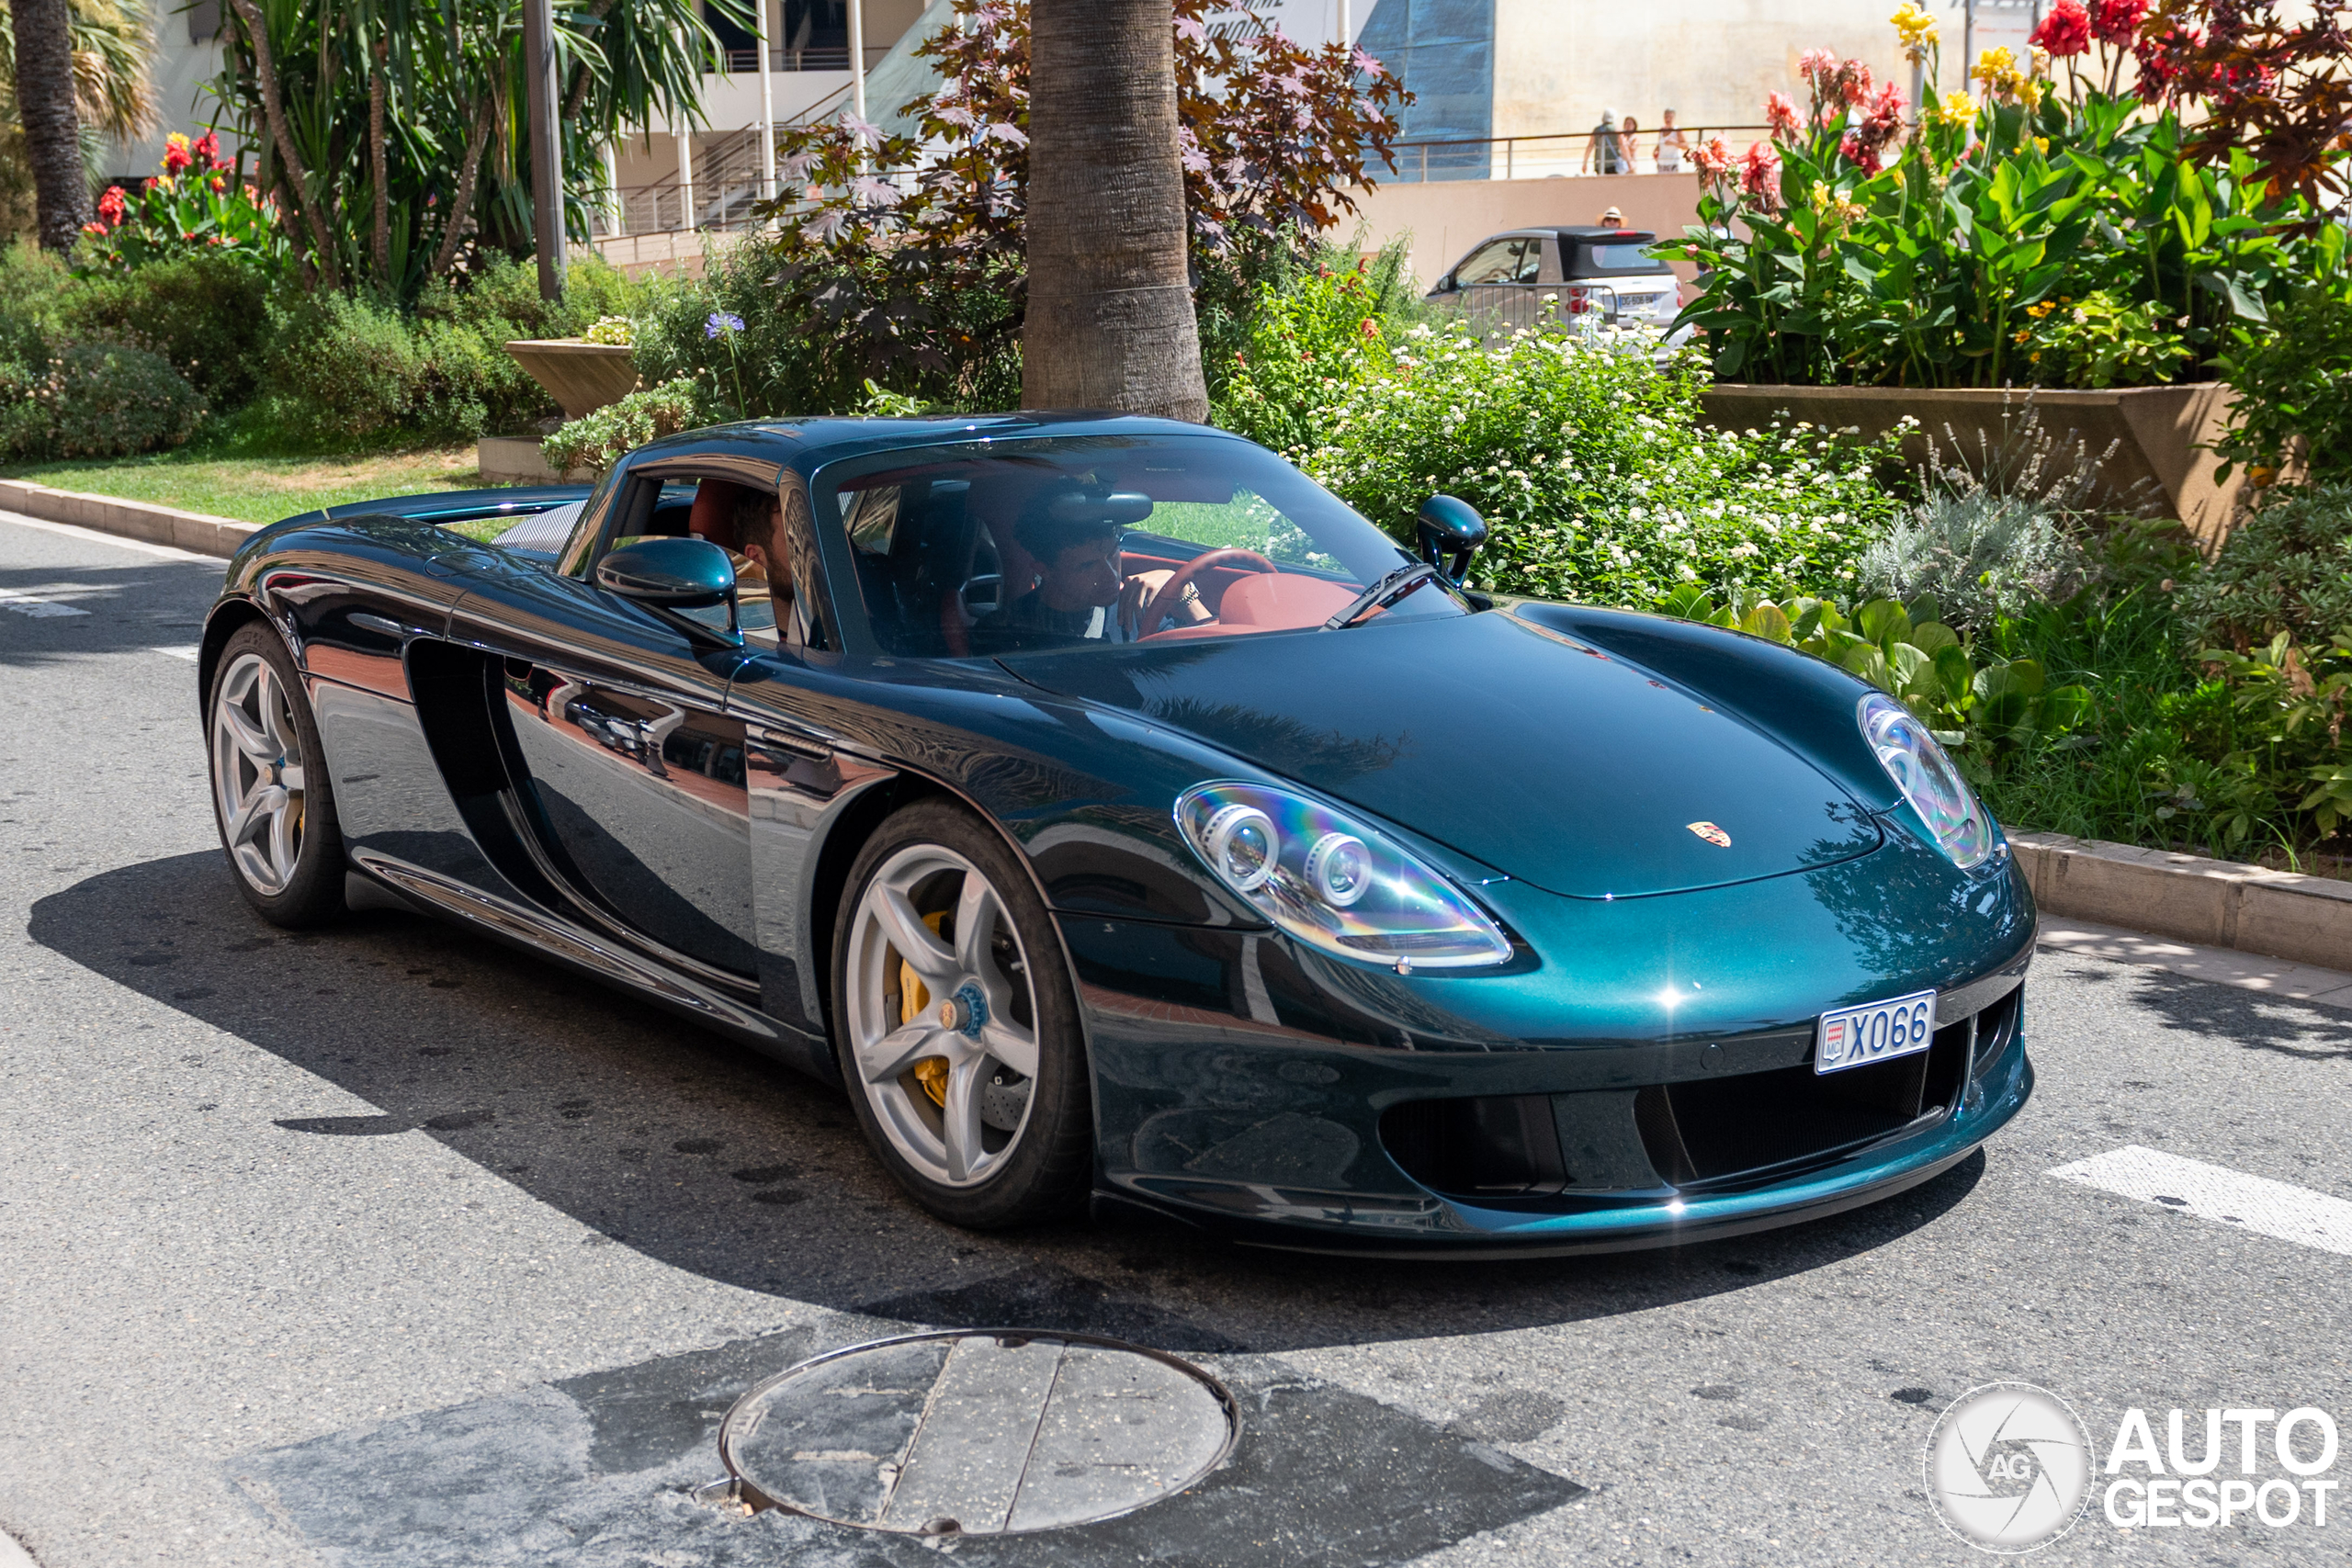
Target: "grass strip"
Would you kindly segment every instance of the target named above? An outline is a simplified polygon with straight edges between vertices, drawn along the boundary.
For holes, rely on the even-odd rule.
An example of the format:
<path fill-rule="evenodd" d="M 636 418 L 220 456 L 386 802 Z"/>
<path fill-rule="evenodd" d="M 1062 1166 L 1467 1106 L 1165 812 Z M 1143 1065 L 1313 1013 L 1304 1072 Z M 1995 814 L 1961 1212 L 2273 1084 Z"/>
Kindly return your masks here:
<path fill-rule="evenodd" d="M 483 488 L 475 446 L 469 446 L 353 457 L 254 457 L 172 453 L 129 458 L 71 460 L 6 468 L 0 474 L 70 491 L 153 503 L 261 525 L 317 508 L 416 493 Z"/>

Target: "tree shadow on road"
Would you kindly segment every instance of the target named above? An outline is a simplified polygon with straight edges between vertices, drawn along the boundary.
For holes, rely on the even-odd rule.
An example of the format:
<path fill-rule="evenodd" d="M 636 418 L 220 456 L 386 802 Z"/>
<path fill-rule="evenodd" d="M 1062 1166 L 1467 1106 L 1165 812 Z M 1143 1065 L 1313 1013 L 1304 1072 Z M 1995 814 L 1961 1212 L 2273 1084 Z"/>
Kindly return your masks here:
<path fill-rule="evenodd" d="M 930 1218 L 898 1190 L 868 1154 L 842 1096 L 726 1040 L 471 932 L 408 915 L 365 914 L 318 934 L 269 928 L 241 899 L 217 851 L 142 863 L 98 874 L 34 904 L 28 932 L 41 946 L 300 1066 L 372 1109 L 322 1101 L 209 1109 L 220 1139 L 429 1137 L 594 1230 L 583 1245 L 619 1244 L 716 1281 L 913 1323 L 1085 1328 L 1177 1349 L 1271 1351 L 1570 1323 L 1697 1300 L 1833 1264 L 1931 1224 L 1965 1198 L 1984 1171 L 1981 1154 L 1913 1190 L 1862 1209 L 1783 1230 L 1680 1248 L 1565 1259 L 1418 1264 L 1295 1256 L 1235 1247 L 1174 1224 L 1124 1215 L 996 1235 L 960 1231 Z"/>
<path fill-rule="evenodd" d="M 222 567 L 217 562 L 158 558 L 124 566 L 45 565 L 0 567 L 0 591 L 80 611 L 83 615 L 26 614 L 21 610 L 0 612 L 0 668 L 51 663 L 62 658 L 196 644 L 201 636 L 202 610 L 220 591 Z M 175 667 L 193 690 L 193 664 Z"/>
<path fill-rule="evenodd" d="M 2297 1061 L 2352 1062 L 2352 1010 L 2278 997 L 2194 978 L 2144 964 L 2112 962 L 2081 966 L 2083 978 L 2122 987 L 2130 1002 L 2154 1013 L 2166 1030 L 2273 1054 Z"/>

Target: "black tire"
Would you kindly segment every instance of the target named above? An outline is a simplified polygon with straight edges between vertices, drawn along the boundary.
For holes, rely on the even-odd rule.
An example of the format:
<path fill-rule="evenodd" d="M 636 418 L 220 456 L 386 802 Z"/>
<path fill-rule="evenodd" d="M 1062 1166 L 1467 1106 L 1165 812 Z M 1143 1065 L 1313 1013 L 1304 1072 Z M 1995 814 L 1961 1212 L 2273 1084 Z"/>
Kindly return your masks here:
<path fill-rule="evenodd" d="M 207 785 L 232 878 L 248 902 L 269 922 L 288 929 L 312 929 L 345 914 L 345 854 L 321 737 L 300 675 L 281 637 L 272 626 L 256 621 L 232 633 L 209 674 L 203 712 L 208 757 Z M 256 870 L 232 842 L 224 767 L 236 778 L 263 776 L 252 761 L 223 753 L 224 705 L 232 694 L 232 684 L 255 658 L 266 666 L 284 702 L 278 723 L 290 719 L 300 754 L 300 790 L 288 793 L 300 802 L 293 827 L 290 874 L 278 880 Z M 249 687 L 237 711 L 248 716 L 260 696 L 270 694 L 266 684 L 257 696 Z"/>
<path fill-rule="evenodd" d="M 1080 1206 L 1090 1190 L 1094 1158 L 1091 1092 L 1080 1019 L 1057 933 L 1024 865 L 996 832 L 956 803 L 933 798 L 910 805 L 887 819 L 863 848 L 853 866 L 836 919 L 831 980 L 834 1049 L 861 1128 L 880 1161 L 925 1210 L 953 1224 L 974 1229 L 997 1229 L 1034 1224 L 1067 1214 Z M 1028 1109 L 997 1169 L 971 1185 L 953 1185 L 926 1174 L 894 1146 L 876 1105 L 854 1049 L 850 967 L 854 932 L 869 890 L 881 872 L 909 850 L 946 850 L 983 874 L 1016 938 L 1026 969 L 1037 1069 L 1028 1079 Z"/>

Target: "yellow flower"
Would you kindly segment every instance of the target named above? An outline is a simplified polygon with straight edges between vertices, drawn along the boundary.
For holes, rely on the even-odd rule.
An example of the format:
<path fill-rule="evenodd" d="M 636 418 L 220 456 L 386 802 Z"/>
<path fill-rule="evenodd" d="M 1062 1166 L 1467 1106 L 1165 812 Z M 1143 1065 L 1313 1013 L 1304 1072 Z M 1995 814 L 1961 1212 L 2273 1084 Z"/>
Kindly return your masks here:
<path fill-rule="evenodd" d="M 2019 78 L 2008 86 L 2008 90 L 2015 94 L 2029 109 L 2037 107 L 2045 90 L 2043 83 L 2039 80 Z"/>
<path fill-rule="evenodd" d="M 1911 0 L 1905 1 L 1890 19 L 1898 33 L 1899 40 L 1908 59 L 1915 63 L 1922 62 L 1928 48 L 1939 42 L 1938 26 L 1933 17 Z"/>
<path fill-rule="evenodd" d="M 2047 158 L 2050 145 L 2048 137 L 2037 137 L 2031 139 L 2039 153 Z"/>
<path fill-rule="evenodd" d="M 1817 180 L 1813 183 L 1810 193 L 1811 202 L 1815 209 L 1825 209 L 1830 206 L 1832 201 L 1832 193 L 1825 182 Z"/>
<path fill-rule="evenodd" d="M 2030 51 L 2030 70 L 2034 75 L 2041 76 L 2048 74 L 2051 58 L 2049 51 L 2039 45 L 2031 45 Z"/>
<path fill-rule="evenodd" d="M 1955 122 L 1973 122 L 1978 107 L 1976 100 L 1966 91 L 1954 91 L 1944 95 L 1941 103 L 1942 117 Z"/>
<path fill-rule="evenodd" d="M 2037 351 L 2030 355 L 2030 363 L 2038 364 L 2041 356 L 2041 351 Z"/>
<path fill-rule="evenodd" d="M 2022 345 L 2030 340 L 2030 331 L 2019 330 L 2013 334 L 2013 343 L 2018 345 Z"/>
<path fill-rule="evenodd" d="M 2018 74 L 2013 53 L 2007 47 L 1996 47 L 1983 51 L 1970 72 L 1970 77 L 1988 88 L 1997 87 L 2005 79 Z"/>

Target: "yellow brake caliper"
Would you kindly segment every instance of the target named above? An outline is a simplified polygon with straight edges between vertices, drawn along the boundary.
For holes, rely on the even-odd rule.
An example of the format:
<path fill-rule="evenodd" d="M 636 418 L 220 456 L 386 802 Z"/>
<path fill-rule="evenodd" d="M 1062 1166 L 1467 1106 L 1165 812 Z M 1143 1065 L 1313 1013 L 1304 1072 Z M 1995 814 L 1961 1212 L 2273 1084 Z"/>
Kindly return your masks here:
<path fill-rule="evenodd" d="M 901 1026 L 911 1022 L 930 1007 L 929 991 L 911 966 L 902 956 L 900 962 Z M 922 1088 L 937 1107 L 944 1109 L 949 1072 L 948 1063 L 943 1056 L 917 1060 L 911 1070 Z M 946 911 L 938 911 L 923 917 L 923 923 L 935 934 L 940 931 Z"/>

